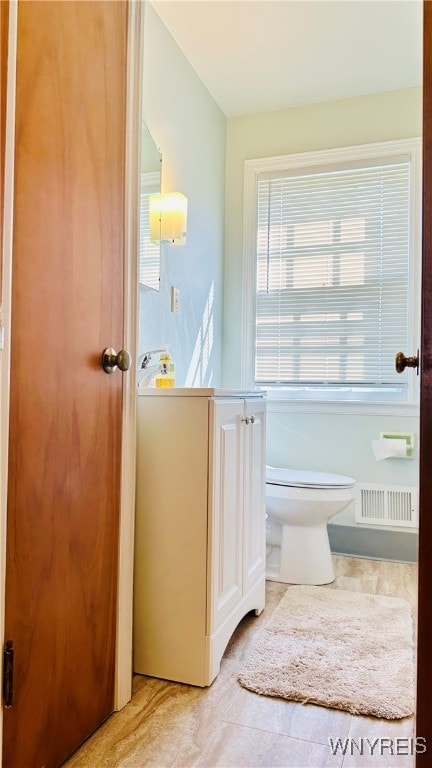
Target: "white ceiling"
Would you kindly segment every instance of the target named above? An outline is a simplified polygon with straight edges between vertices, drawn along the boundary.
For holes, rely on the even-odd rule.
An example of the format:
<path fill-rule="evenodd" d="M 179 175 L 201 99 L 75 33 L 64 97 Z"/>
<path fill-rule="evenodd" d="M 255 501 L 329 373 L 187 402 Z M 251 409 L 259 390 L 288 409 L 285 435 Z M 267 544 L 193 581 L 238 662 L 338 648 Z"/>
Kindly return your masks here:
<path fill-rule="evenodd" d="M 233 116 L 420 85 L 422 75 L 422 3 L 418 0 L 151 0 L 153 6 L 225 115 Z"/>

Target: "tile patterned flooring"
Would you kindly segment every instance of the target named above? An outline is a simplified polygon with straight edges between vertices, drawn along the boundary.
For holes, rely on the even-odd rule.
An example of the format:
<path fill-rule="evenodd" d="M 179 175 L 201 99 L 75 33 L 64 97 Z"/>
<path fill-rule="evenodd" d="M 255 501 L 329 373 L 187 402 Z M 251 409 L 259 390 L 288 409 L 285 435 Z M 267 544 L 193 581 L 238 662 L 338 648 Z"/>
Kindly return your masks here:
<path fill-rule="evenodd" d="M 120 712 L 113 715 L 65 764 L 65 768 L 342 768 L 412 768 L 415 759 L 409 755 L 413 733 L 413 718 L 395 721 L 353 716 L 345 712 L 257 695 L 241 687 L 236 678 L 239 667 L 257 633 L 268 619 L 288 586 L 275 582 L 267 582 L 267 605 L 260 617 L 249 615 L 244 618 L 231 639 L 222 661 L 221 672 L 210 688 L 202 689 L 138 675 L 134 677 L 132 702 Z M 415 565 L 334 556 L 336 579 L 331 588 L 401 597 L 411 602 L 414 614 L 417 589 L 417 569 Z M 361 756 L 355 747 L 344 756 L 340 753 L 333 755 L 329 745 L 329 738 L 352 739 L 360 746 L 363 738 L 364 752 Z M 377 738 L 384 754 L 377 754 L 378 745 L 371 756 L 367 739 L 373 744 Z"/>

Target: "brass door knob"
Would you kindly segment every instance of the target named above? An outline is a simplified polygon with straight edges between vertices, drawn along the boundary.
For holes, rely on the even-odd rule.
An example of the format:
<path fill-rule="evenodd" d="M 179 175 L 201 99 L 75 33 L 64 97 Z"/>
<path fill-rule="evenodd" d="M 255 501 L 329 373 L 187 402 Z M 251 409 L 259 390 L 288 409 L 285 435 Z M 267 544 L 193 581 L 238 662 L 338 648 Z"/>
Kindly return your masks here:
<path fill-rule="evenodd" d="M 419 373 L 419 350 L 417 350 L 417 355 L 406 357 L 403 352 L 398 352 L 395 357 L 395 367 L 397 372 L 401 373 L 407 368 L 417 368 L 417 376 Z"/>
<path fill-rule="evenodd" d="M 125 350 L 121 350 L 117 353 L 113 348 L 106 348 L 102 355 L 102 367 L 104 368 L 105 372 L 111 374 L 118 368 L 122 371 L 126 371 L 129 370 L 131 363 L 131 355 Z"/>

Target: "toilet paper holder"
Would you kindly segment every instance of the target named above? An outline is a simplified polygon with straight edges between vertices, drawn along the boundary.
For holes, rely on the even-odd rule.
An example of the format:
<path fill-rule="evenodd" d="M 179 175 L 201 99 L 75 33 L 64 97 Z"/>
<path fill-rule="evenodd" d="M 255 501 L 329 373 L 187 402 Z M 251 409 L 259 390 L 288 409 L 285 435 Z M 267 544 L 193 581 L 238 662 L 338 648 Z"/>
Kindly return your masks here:
<path fill-rule="evenodd" d="M 400 440 L 404 440 L 406 443 L 406 451 L 405 458 L 414 458 L 414 451 L 415 437 L 414 433 L 390 432 L 380 432 L 380 439 Z"/>

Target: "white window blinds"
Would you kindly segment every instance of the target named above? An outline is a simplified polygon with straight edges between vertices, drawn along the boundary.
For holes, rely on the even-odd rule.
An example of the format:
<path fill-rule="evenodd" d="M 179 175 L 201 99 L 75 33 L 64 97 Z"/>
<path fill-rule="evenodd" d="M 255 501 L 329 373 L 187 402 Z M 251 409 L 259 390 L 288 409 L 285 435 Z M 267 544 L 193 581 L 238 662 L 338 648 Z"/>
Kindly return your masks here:
<path fill-rule="evenodd" d="M 156 192 L 159 192 L 159 187 L 146 186 L 142 184 L 140 196 L 139 225 L 139 281 L 140 283 L 157 290 L 159 289 L 160 261 L 160 244 L 151 241 L 150 234 L 149 197 Z"/>
<path fill-rule="evenodd" d="M 256 323 L 255 380 L 258 385 L 360 388 L 406 388 L 406 376 L 396 374 L 394 367 L 394 352 L 408 348 L 409 251 L 410 243 L 410 161 L 404 158 L 350 168 L 345 167 L 317 172 L 266 175 L 258 178 L 256 265 Z"/>

